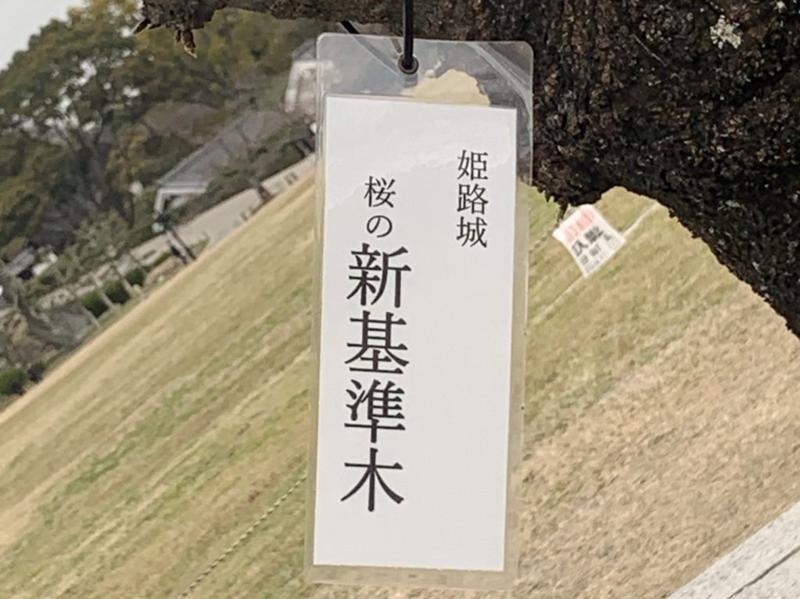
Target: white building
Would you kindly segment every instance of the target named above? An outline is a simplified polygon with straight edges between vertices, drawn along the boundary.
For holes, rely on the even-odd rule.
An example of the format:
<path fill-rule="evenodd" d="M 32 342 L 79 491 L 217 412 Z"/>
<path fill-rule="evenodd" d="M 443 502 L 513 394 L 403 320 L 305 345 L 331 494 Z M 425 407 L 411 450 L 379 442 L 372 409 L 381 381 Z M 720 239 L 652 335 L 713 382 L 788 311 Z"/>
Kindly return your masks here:
<path fill-rule="evenodd" d="M 158 188 L 154 205 L 154 212 L 158 214 L 185 204 L 190 198 L 203 194 L 214 179 L 229 165 L 236 160 L 244 157 L 255 149 L 259 143 L 280 129 L 286 122 L 285 116 L 279 113 L 266 111 L 248 111 L 223 128 L 214 138 L 191 154 L 158 180 Z"/>

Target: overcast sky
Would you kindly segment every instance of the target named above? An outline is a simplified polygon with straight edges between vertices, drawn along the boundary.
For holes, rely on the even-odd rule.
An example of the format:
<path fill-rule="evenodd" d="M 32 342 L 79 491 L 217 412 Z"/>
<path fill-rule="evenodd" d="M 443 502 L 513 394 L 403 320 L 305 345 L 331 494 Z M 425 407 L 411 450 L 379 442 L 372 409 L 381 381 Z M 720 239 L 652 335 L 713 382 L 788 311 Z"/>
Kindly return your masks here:
<path fill-rule="evenodd" d="M 0 70 L 6 67 L 15 51 L 25 49 L 30 36 L 53 18 L 65 18 L 68 7 L 82 4 L 81 0 L 2 0 L 3 8 L 3 17 L 0 21 Z"/>

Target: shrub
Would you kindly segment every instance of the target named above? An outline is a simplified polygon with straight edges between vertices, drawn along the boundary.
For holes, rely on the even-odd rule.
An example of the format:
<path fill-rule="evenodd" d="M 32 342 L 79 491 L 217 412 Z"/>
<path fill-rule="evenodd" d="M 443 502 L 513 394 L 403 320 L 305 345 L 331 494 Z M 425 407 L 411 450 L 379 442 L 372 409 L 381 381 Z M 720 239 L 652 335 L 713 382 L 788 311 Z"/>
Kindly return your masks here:
<path fill-rule="evenodd" d="M 143 287 L 145 282 L 146 276 L 146 272 L 141 268 L 136 268 L 126 273 L 125 277 L 129 284 L 135 286 Z"/>
<path fill-rule="evenodd" d="M 114 303 L 120 305 L 126 303 L 130 298 L 121 281 L 115 280 L 106 284 L 103 289 L 107 297 Z"/>
<path fill-rule="evenodd" d="M 97 318 L 98 318 L 108 310 L 108 307 L 96 291 L 92 291 L 81 298 L 81 301 L 84 307 Z"/>
<path fill-rule="evenodd" d="M 41 274 L 39 278 L 40 282 L 46 287 L 51 288 L 58 286 L 59 282 L 57 278 L 55 272 L 49 269 Z"/>
<path fill-rule="evenodd" d="M 172 257 L 172 253 L 169 251 L 165 251 L 157 257 L 157 259 L 152 263 L 151 268 L 155 268 L 163 263 L 167 260 Z"/>
<path fill-rule="evenodd" d="M 46 365 L 42 362 L 36 362 L 28 368 L 28 378 L 33 382 L 39 382 L 41 381 L 46 370 Z"/>
<path fill-rule="evenodd" d="M 0 372 L 0 396 L 20 395 L 24 392 L 26 383 L 28 379 L 27 374 L 22 370 L 18 368 L 7 368 Z"/>

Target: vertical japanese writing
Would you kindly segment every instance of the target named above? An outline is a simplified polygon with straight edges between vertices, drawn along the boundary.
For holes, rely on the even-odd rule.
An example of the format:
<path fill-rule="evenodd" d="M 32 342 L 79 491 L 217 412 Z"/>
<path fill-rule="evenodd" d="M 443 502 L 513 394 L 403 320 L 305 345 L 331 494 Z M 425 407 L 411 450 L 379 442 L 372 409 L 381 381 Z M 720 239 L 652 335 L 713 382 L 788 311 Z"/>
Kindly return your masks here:
<path fill-rule="evenodd" d="M 466 149 L 461 152 L 459 159 L 457 180 L 458 184 L 458 191 L 457 212 L 458 216 L 456 240 L 463 246 L 475 247 L 477 246 L 488 247 L 487 232 L 486 208 L 489 200 L 486 196 L 486 189 L 484 181 L 488 180 L 487 165 L 488 153 L 471 151 Z"/>
<path fill-rule="evenodd" d="M 402 342 L 403 328 L 408 324 L 402 316 L 404 276 L 412 270 L 406 260 L 409 249 L 401 245 L 387 248 L 362 241 L 350 254 L 349 277 L 352 287 L 346 299 L 359 309 L 349 320 L 354 326 L 354 340 L 346 344 L 349 358 L 343 362 L 351 374 L 350 387 L 344 390 L 345 428 L 368 431 L 364 445 L 369 449 L 367 460 L 362 462 L 345 461 L 344 468 L 362 471 L 356 483 L 340 500 L 347 501 L 366 488 L 368 512 L 375 511 L 377 491 L 382 491 L 389 499 L 400 505 L 405 498 L 393 488 L 381 472 L 404 469 L 400 462 L 380 463 L 384 458 L 379 459 L 380 439 L 379 432 L 398 433 L 406 430 L 403 402 L 405 397 L 402 380 L 405 369 L 409 364 L 408 347 Z M 397 200 L 396 179 L 369 176 L 364 185 L 367 214 L 366 233 L 378 241 L 393 235 L 394 224 L 390 216 Z"/>

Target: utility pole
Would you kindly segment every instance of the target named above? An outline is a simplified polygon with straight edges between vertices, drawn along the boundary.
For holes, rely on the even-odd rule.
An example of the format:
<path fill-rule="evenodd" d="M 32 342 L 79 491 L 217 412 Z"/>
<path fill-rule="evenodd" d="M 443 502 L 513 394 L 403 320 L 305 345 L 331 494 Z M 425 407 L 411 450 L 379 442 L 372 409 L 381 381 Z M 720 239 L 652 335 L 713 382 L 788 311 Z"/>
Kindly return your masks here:
<path fill-rule="evenodd" d="M 189 246 L 184 241 L 177 232 L 172 215 L 165 211 L 156 214 L 155 221 L 165 232 L 168 239 L 173 239 L 180 247 L 188 258 L 189 258 L 193 261 L 196 260 L 196 256 Z"/>

